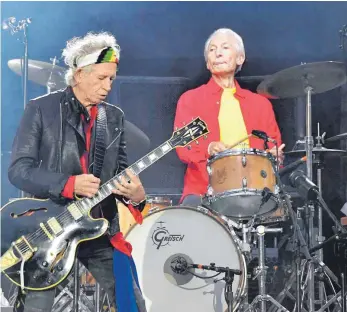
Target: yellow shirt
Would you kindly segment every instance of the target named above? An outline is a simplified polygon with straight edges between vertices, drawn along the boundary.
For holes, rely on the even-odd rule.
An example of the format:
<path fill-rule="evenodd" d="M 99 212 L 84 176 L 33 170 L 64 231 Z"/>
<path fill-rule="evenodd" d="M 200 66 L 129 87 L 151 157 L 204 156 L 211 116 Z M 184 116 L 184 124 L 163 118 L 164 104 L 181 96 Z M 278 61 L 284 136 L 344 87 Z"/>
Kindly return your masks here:
<path fill-rule="evenodd" d="M 221 100 L 221 104 L 218 118 L 220 129 L 220 139 L 223 143 L 228 145 L 232 145 L 244 138 L 248 135 L 244 120 L 240 106 L 239 102 L 234 96 L 235 91 L 236 93 L 236 88 L 225 88 L 222 95 Z M 249 141 L 247 138 L 246 140 L 232 148 L 249 148 Z"/>

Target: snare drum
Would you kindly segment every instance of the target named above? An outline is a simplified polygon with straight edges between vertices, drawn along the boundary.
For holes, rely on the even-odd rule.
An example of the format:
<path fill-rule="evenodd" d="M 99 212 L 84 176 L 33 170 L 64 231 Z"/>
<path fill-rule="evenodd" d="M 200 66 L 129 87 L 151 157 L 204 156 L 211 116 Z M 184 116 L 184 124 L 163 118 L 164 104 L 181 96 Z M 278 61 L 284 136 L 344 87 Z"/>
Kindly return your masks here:
<path fill-rule="evenodd" d="M 274 170 L 274 165 L 268 156 L 266 152 L 255 149 L 238 149 L 224 151 L 216 154 L 208 160 L 207 169 L 209 176 L 209 184 L 208 193 L 203 200 L 203 204 L 218 212 L 231 218 L 246 219 L 268 213 L 276 209 L 278 204 L 278 192 Z"/>
<path fill-rule="evenodd" d="M 214 282 L 216 272 L 197 269 L 189 269 L 196 275 L 204 277 L 204 279 L 194 276 L 187 271 L 183 272 L 175 265 L 180 262 L 207 264 L 214 263 L 219 266 L 242 270 L 241 276 L 235 275 L 232 286 L 234 298 L 233 311 L 236 311 L 245 294 L 247 274 L 245 260 L 236 241 L 235 235 L 223 222 L 207 209 L 179 206 L 166 208 L 154 212 L 146 216 L 142 225 L 137 224 L 132 227 L 125 238 L 133 247 L 132 255 L 136 264 L 139 281 L 148 312 L 175 312 L 179 311 L 220 312 L 226 311 L 227 307 L 224 296 L 225 281 Z M 223 272 L 219 277 L 224 277 Z M 213 277 L 205 279 L 209 276 Z"/>
<path fill-rule="evenodd" d="M 119 202 L 118 202 L 117 206 L 118 208 L 119 218 L 120 230 L 125 236 L 128 231 L 136 222 L 133 217 L 129 210 L 123 203 Z M 145 216 L 155 210 L 164 208 L 172 205 L 172 201 L 168 198 L 164 197 L 158 197 L 148 196 L 146 202 L 146 204 L 142 212 L 142 216 Z"/>

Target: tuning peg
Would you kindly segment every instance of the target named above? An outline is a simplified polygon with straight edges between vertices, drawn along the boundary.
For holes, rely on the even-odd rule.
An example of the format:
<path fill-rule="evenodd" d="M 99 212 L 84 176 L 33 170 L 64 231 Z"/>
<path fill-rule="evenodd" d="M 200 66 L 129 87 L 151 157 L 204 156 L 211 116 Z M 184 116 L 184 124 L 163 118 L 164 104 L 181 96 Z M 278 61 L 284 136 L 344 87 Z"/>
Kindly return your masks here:
<path fill-rule="evenodd" d="M 184 127 L 186 124 L 184 121 L 183 123 Z"/>
<path fill-rule="evenodd" d="M 191 150 L 192 149 L 191 145 L 189 145 L 187 146 L 188 150 Z"/>
<path fill-rule="evenodd" d="M 205 135 L 202 137 L 206 140 L 207 139 L 207 135 Z"/>
<path fill-rule="evenodd" d="M 195 142 L 198 146 L 199 145 L 199 141 L 197 140 L 195 140 Z"/>

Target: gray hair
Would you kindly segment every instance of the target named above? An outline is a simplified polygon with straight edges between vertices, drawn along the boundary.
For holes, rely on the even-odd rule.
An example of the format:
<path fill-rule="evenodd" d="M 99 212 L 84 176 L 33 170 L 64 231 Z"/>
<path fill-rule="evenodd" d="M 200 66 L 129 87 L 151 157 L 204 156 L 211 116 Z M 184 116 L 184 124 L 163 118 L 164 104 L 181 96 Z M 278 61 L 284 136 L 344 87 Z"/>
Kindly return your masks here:
<path fill-rule="evenodd" d="M 115 37 L 111 34 L 107 32 L 96 33 L 90 32 L 83 37 L 75 37 L 68 41 L 65 48 L 62 53 L 64 60 L 65 64 L 69 67 L 65 75 L 65 82 L 70 86 L 74 86 L 74 75 L 77 69 L 75 63 L 76 59 L 92 53 L 104 48 L 109 47 L 116 47 L 120 52 L 120 48 L 116 41 Z M 91 71 L 91 65 L 82 68 Z"/>
<path fill-rule="evenodd" d="M 232 30 L 228 28 L 221 28 L 216 30 L 210 35 L 205 43 L 204 50 L 204 54 L 205 60 L 207 63 L 207 59 L 208 49 L 211 41 L 214 36 L 221 33 L 221 34 L 225 34 L 233 36 L 236 42 L 236 48 L 238 52 L 245 56 L 245 50 L 244 46 L 243 41 L 240 35 L 237 34 L 237 33 Z M 242 65 L 239 65 L 235 72 L 235 73 L 241 70 Z"/>

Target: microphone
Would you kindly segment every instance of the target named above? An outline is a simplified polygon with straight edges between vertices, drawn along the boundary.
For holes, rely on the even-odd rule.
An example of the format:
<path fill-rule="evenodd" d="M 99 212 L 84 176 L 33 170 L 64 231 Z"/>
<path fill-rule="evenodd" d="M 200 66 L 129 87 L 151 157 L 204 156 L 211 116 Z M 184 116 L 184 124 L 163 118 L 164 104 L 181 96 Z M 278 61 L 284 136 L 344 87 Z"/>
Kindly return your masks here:
<path fill-rule="evenodd" d="M 310 201 L 317 200 L 319 193 L 318 187 L 305 175 L 303 171 L 299 170 L 297 170 L 292 173 L 289 177 L 289 179 L 291 186 L 297 189 L 300 196 L 304 199 Z"/>
<path fill-rule="evenodd" d="M 280 177 L 284 176 L 286 174 L 291 171 L 295 169 L 302 164 L 306 162 L 307 158 L 305 155 L 304 157 L 303 157 L 288 165 L 283 168 L 281 168 L 278 172 Z"/>
<path fill-rule="evenodd" d="M 228 267 L 218 267 L 213 263 L 212 263 L 209 265 L 198 264 L 190 263 L 192 264 L 188 264 L 188 268 L 195 268 L 203 270 L 210 270 L 218 272 L 225 272 L 229 271 L 234 274 L 237 275 L 241 275 L 242 273 L 242 271 L 237 269 L 231 269 Z"/>
<path fill-rule="evenodd" d="M 270 142 L 274 144 L 278 143 L 277 142 L 277 141 L 269 137 L 266 133 L 266 132 L 258 130 L 252 130 L 252 135 L 266 141 L 266 142 Z"/>

